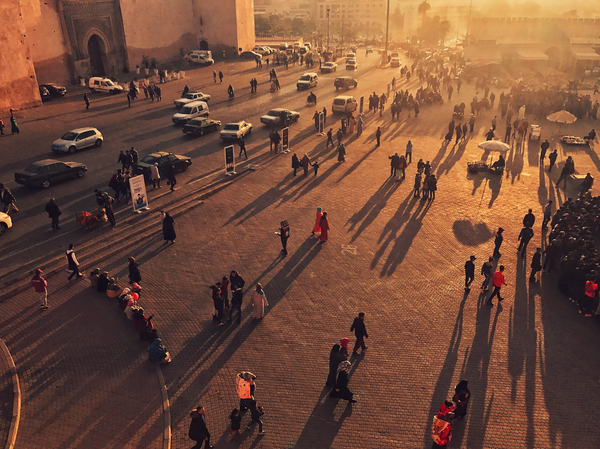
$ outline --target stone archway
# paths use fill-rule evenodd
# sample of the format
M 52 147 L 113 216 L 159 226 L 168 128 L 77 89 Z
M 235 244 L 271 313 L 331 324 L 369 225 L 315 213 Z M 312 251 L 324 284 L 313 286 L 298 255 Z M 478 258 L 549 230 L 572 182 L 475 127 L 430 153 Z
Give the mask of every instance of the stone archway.
M 208 42 L 205 40 L 201 40 L 199 44 L 199 49 L 202 50 L 209 50 Z
M 107 60 L 106 53 L 106 47 L 102 39 L 96 34 L 92 34 L 89 39 L 87 45 L 88 54 L 90 59 L 90 68 L 92 76 L 106 76 L 106 68 L 105 61 Z

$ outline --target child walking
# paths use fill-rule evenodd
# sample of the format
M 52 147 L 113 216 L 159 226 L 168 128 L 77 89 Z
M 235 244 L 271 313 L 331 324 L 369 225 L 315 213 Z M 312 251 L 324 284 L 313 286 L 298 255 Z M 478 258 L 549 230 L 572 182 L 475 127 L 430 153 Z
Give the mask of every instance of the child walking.
M 260 418 L 264 413 L 263 407 L 257 405 L 256 401 L 253 401 L 250 408 L 252 421 L 247 425 L 247 429 L 251 429 L 254 423 L 258 423 L 259 427 L 259 435 L 264 435 L 266 432 L 263 431 L 263 423 Z

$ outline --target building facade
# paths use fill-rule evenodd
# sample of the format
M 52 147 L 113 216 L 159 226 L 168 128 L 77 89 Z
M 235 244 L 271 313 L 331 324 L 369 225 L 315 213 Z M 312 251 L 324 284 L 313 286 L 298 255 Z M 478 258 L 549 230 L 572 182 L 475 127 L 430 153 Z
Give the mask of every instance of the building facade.
M 22 90 L 21 98 L 12 93 L 0 99 L 0 109 L 28 107 L 40 102 L 36 83 L 54 82 L 67 85 L 92 76 L 117 76 L 142 66 L 142 57 L 154 58 L 160 63 L 180 59 L 182 54 L 197 48 L 209 49 L 218 55 L 224 48 L 232 55 L 234 49 L 252 50 L 254 43 L 254 0 L 1 0 L 0 11 L 2 22 L 14 24 L 0 29 L 0 39 L 20 44 L 12 52 L 3 52 L 1 58 L 11 58 L 11 64 L 0 64 L 0 92 Z M 22 88 L 24 76 L 28 77 L 35 86 L 34 90 Z M 16 71 L 13 62 L 16 54 L 19 60 Z

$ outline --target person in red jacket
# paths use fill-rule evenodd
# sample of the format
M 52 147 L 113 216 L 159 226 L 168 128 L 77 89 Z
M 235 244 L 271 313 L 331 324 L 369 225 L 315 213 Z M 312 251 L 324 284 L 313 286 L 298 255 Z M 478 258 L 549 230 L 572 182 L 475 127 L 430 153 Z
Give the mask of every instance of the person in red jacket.
M 36 269 L 33 278 L 31 279 L 31 283 L 35 291 L 41 298 L 41 303 L 40 308 L 44 310 L 48 309 L 47 294 L 47 282 L 41 275 L 43 270 L 39 269 Z
M 431 434 L 433 441 L 432 449 L 443 449 L 451 441 L 452 435 L 452 422 L 455 417 L 454 411 L 456 408 L 451 402 L 445 401 L 440 407 L 438 414 L 434 416 L 432 425 Z
M 495 272 L 493 276 L 492 281 L 494 288 L 493 292 L 488 302 L 489 304 L 493 305 L 492 299 L 497 296 L 499 301 L 503 301 L 505 299 L 500 296 L 500 291 L 502 286 L 506 284 L 503 272 L 505 268 L 502 264 L 499 268 L 499 271 Z

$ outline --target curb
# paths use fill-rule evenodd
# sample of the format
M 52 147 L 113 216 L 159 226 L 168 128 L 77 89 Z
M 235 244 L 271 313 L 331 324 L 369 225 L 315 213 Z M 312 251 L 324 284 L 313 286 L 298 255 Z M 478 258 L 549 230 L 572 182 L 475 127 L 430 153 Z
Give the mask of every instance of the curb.
M 21 393 L 19 379 L 15 364 L 11 354 L 6 345 L 4 340 L 0 339 L 0 350 L 2 351 L 2 355 L 8 360 L 13 386 L 13 401 L 11 422 L 7 440 L 5 445 L 5 449 L 13 449 L 15 445 L 18 429 L 20 419 L 21 407 Z
M 158 365 L 156 369 L 162 397 L 162 402 L 164 422 L 163 439 L 163 449 L 171 449 L 171 440 L 172 436 L 171 431 L 171 420 L 170 405 L 167 388 L 164 379 L 160 365 Z

